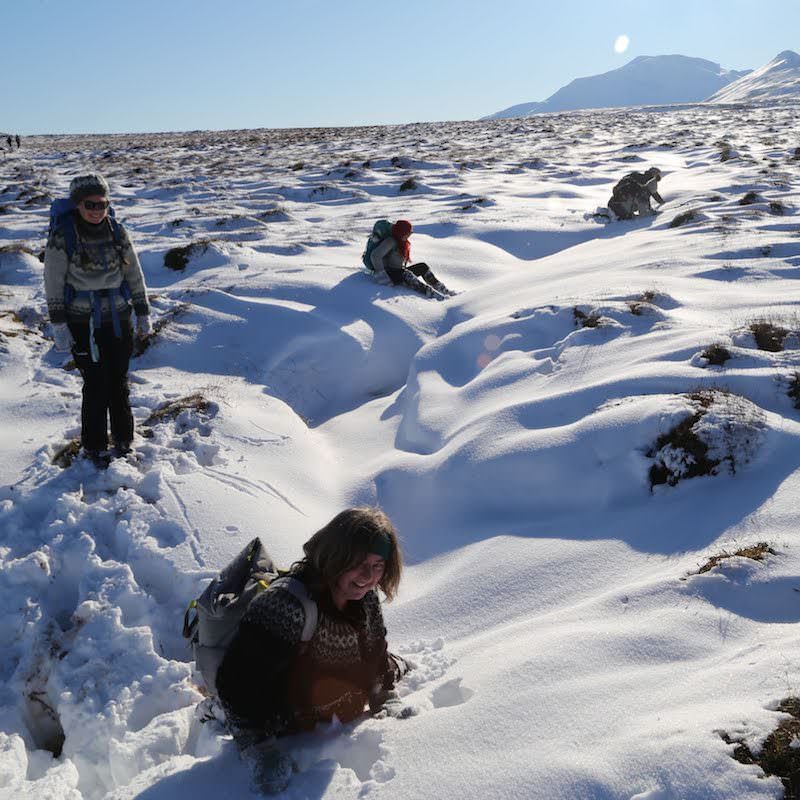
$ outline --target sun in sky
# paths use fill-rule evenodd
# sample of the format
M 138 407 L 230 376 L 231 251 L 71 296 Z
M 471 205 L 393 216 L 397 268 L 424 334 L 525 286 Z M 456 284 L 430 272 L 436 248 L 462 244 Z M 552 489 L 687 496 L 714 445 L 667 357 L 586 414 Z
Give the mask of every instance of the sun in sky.
M 614 49 L 616 53 L 621 54 L 627 51 L 630 43 L 630 40 L 628 36 L 623 34 L 616 38 L 614 45 Z

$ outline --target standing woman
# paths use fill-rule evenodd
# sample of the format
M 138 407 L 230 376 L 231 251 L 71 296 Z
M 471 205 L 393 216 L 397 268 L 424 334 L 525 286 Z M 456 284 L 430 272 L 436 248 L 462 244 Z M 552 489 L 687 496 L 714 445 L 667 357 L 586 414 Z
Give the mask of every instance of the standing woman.
M 410 221 L 398 220 L 392 225 L 391 234 L 372 250 L 370 257 L 375 276 L 381 282 L 387 282 L 384 276 L 394 285 L 402 284 L 426 296 L 441 300 L 456 293 L 448 289 L 442 282 L 437 279 L 426 263 L 411 264 L 411 251 L 409 239 L 413 229 Z M 420 281 L 420 276 L 424 282 Z
M 81 419 L 81 445 L 86 456 L 100 466 L 109 463 L 108 420 L 116 456 L 128 453 L 133 439 L 133 418 L 130 406 L 127 373 L 133 346 L 131 323 L 131 303 L 136 316 L 136 334 L 141 339 L 152 333 L 145 282 L 139 261 L 126 230 L 109 215 L 108 184 L 99 173 L 75 177 L 70 184 L 70 201 L 68 209 L 54 218 L 45 252 L 44 273 L 46 297 L 57 352 L 71 351 L 83 379 Z
M 285 586 L 272 585 L 251 602 L 215 678 L 228 726 L 259 790 L 274 794 L 284 789 L 292 776 L 292 759 L 276 747 L 274 737 L 313 729 L 318 722 L 349 722 L 363 714 L 367 705 L 371 711 L 402 718 L 413 714 L 393 690 L 396 683 L 409 669 L 409 664 L 387 650 L 386 634 L 377 589 L 390 601 L 397 591 L 402 571 L 402 559 L 395 530 L 387 516 L 376 508 L 351 508 L 340 513 L 303 545 L 305 557 L 293 566 L 290 575 L 301 582 L 317 607 L 317 625 L 309 641 L 301 642 L 306 617 L 302 601 Z

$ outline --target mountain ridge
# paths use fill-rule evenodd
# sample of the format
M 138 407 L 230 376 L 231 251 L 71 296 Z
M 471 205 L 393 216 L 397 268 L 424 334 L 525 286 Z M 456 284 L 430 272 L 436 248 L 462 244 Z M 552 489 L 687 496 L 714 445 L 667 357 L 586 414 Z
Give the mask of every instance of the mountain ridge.
M 701 102 L 750 73 L 749 69 L 741 71 L 723 69 L 720 64 L 704 59 L 676 54 L 655 56 L 642 55 L 636 57 L 621 67 L 596 75 L 574 79 L 544 101 L 517 104 L 482 118 L 491 119 L 525 116 L 538 113 L 597 108 L 643 105 L 656 105 Z

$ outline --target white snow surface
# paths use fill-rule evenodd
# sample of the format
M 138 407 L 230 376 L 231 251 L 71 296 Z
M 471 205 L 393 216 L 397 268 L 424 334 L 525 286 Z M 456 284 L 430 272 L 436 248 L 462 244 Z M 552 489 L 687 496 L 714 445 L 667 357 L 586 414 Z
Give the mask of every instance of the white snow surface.
M 285 798 L 684 800 L 779 798 L 781 782 L 735 760 L 722 734 L 756 749 L 783 718 L 779 701 L 797 693 L 800 607 L 800 415 L 788 391 L 797 386 L 800 283 L 798 105 L 774 108 L 687 107 L 657 112 L 584 112 L 521 120 L 371 128 L 32 138 L 0 163 L 0 650 L 0 797 L 18 800 L 159 800 L 251 797 L 247 775 L 225 730 L 194 716 L 200 695 L 180 629 L 186 603 L 256 534 L 283 565 L 301 556 L 301 544 L 339 510 L 355 504 L 381 504 L 402 533 L 407 564 L 398 599 L 384 606 L 391 647 L 416 663 L 399 692 L 419 713 L 408 720 L 366 719 L 281 741 L 300 765 Z M 37 253 L 43 248 L 49 200 L 64 193 L 72 175 L 101 170 L 142 258 L 159 333 L 150 349 L 131 362 L 131 396 L 138 427 L 134 455 L 100 472 L 82 460 L 62 469 L 50 462 L 57 448 L 78 434 L 81 379 L 52 347 Z M 376 283 L 359 267 L 371 223 L 381 217 L 413 220 L 412 254 L 461 294 L 442 303 Z M 654 217 L 609 224 L 595 214 L 622 173 L 652 165 L 661 167 L 664 204 Z M 154 408 L 198 392 L 209 406 L 145 426 Z M 683 423 L 717 464 L 708 474 L 689 478 L 700 457 L 668 434 Z M 749 326 L 764 320 L 787 330 L 782 351 L 759 350 Z M 699 575 L 708 558 L 761 542 L 775 550 L 761 561 L 734 556 Z M 183 272 L 163 267 L 167 250 L 201 241 Z M 718 367 L 704 354 L 712 343 L 726 347 L 731 357 Z M 675 483 L 651 484 L 651 475 L 670 468 Z M 398 191 L 413 176 L 417 190 Z
M 762 101 L 773 102 L 779 99 L 786 99 L 796 102 L 800 95 L 800 54 L 788 49 L 780 53 L 767 64 L 729 84 L 707 99 L 711 103 L 752 103 Z
M 521 117 L 548 112 L 597 108 L 688 103 L 700 102 L 750 72 L 723 69 L 720 64 L 703 59 L 674 54 L 675 55 L 638 56 L 623 66 L 600 74 L 578 78 L 561 88 L 544 101 L 518 104 L 489 115 L 486 119 Z

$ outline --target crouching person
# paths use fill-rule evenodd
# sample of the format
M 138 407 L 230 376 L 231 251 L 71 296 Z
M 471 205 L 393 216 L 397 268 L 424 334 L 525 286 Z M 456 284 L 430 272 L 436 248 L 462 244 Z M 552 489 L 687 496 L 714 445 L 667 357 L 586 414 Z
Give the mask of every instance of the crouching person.
M 662 175 L 661 171 L 654 166 L 642 173 L 633 171 L 621 179 L 612 190 L 612 195 L 607 207 L 621 220 L 628 220 L 633 219 L 634 215 L 647 216 L 655 213 L 650 204 L 651 197 L 657 204 L 662 205 L 664 201 L 656 189 Z
M 396 683 L 410 668 L 403 659 L 388 652 L 378 588 L 389 601 L 395 596 L 402 572 L 402 558 L 396 533 L 388 517 L 377 509 L 357 508 L 341 512 L 303 545 L 305 557 L 291 567 L 291 576 L 302 582 L 318 608 L 316 628 L 308 641 L 302 641 L 306 617 L 303 602 L 284 585 L 271 586 L 251 602 L 217 673 L 216 684 L 228 727 L 259 791 L 275 794 L 287 787 L 293 772 L 293 760 L 276 746 L 276 737 L 313 729 L 319 722 L 352 721 L 366 711 L 402 717 L 412 714 L 393 690 Z

